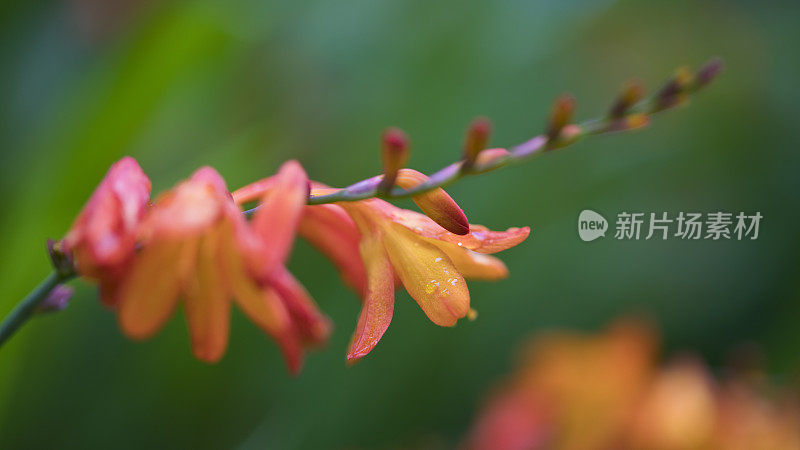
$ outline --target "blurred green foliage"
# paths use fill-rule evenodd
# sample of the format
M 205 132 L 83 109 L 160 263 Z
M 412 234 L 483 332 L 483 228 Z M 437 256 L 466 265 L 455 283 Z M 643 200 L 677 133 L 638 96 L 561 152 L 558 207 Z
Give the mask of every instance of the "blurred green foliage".
M 300 242 L 289 266 L 337 325 L 328 348 L 310 355 L 300 377 L 288 377 L 276 347 L 238 313 L 234 314 L 229 351 L 220 364 L 208 366 L 191 358 L 184 319 L 179 315 L 155 338 L 142 344 L 126 341 L 90 286 L 77 281 L 78 292 L 67 311 L 31 322 L 0 351 L 0 448 L 333 448 L 450 446 L 457 442 L 494 379 L 507 371 L 517 342 L 540 329 L 566 326 L 590 329 L 631 311 L 647 313 L 663 328 L 668 348 L 697 350 L 718 364 L 743 341 L 761 344 L 774 375 L 792 378 L 798 366 L 798 206 L 800 157 L 797 112 L 800 57 L 796 48 L 800 7 L 796 2 L 692 1 L 465 1 L 452 4 L 421 1 L 287 2 L 233 1 L 4 1 L 0 13 L 0 314 L 4 314 L 49 271 L 43 240 L 63 234 L 110 164 L 125 154 L 136 157 L 153 180 L 154 192 L 164 190 L 205 163 L 217 167 L 233 188 L 272 173 L 286 158 L 300 159 L 313 179 L 340 186 L 378 172 L 378 133 L 389 124 L 405 129 L 413 140 L 412 166 L 427 172 L 455 159 L 467 121 L 479 113 L 494 119 L 497 145 L 513 145 L 542 130 L 551 99 L 567 89 L 577 97 L 579 118 L 603 113 L 623 80 L 637 75 L 653 89 L 680 64 L 698 65 L 714 54 L 724 57 L 729 70 L 688 108 L 662 116 L 644 132 L 591 139 L 520 168 L 463 181 L 449 190 L 474 222 L 497 228 L 530 225 L 534 231 L 526 243 L 503 254 L 512 276 L 497 284 L 470 284 L 479 319 L 447 330 L 432 325 L 405 292 L 398 295 L 394 322 L 375 352 L 355 367 L 345 367 L 344 355 L 360 306 L 324 259 Z M 579 241 L 575 229 L 577 214 L 588 207 L 612 217 L 622 211 L 760 211 L 764 217 L 758 241 Z

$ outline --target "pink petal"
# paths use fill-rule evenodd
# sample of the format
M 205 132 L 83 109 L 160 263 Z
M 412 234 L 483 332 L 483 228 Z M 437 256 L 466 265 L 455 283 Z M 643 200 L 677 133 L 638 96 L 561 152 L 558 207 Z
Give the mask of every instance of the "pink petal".
M 347 354 L 347 360 L 353 362 L 365 356 L 377 345 L 391 322 L 394 304 L 394 276 L 391 265 L 379 235 L 375 232 L 365 236 L 360 245 L 360 254 L 366 265 L 368 283 L 360 317 Z

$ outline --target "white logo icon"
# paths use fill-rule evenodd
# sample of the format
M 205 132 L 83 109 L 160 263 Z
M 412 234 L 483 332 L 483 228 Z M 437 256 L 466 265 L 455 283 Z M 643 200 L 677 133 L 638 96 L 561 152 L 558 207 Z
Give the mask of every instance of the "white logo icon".
M 600 237 L 605 237 L 605 234 L 608 228 L 608 222 L 603 216 L 596 212 L 588 209 L 583 211 L 579 214 L 578 223 L 578 233 L 581 239 L 586 242 L 592 241 Z

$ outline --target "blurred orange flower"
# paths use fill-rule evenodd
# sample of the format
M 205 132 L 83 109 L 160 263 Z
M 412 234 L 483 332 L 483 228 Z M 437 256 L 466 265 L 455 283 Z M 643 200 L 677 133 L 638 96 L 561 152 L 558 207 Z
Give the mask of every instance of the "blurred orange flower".
M 149 206 L 151 183 L 138 164 L 133 158 L 125 157 L 111 166 L 105 177 L 98 186 L 66 235 L 62 242 L 64 250 L 72 254 L 79 274 L 99 282 L 101 297 L 106 304 L 113 304 L 112 292 L 134 255 L 138 228 Z
M 119 306 L 118 315 L 122 330 L 132 338 L 143 339 L 152 335 L 162 327 L 182 296 L 195 356 L 210 363 L 221 358 L 227 346 L 230 303 L 231 299 L 260 327 L 279 342 L 291 371 L 299 370 L 303 343 L 320 343 L 328 337 L 329 325 L 306 292 L 283 266 L 292 244 L 299 217 L 308 194 L 308 182 L 304 171 L 297 162 L 291 161 L 283 166 L 275 177 L 275 188 L 263 198 L 262 207 L 249 224 L 233 200 L 219 174 L 209 166 L 199 169 L 191 178 L 159 197 L 143 221 L 140 232 L 141 247 L 115 294 Z
M 793 400 L 780 404 L 759 393 L 759 386 L 741 377 L 721 382 L 715 381 L 699 361 L 688 358 L 679 359 L 660 369 L 656 364 L 656 348 L 654 333 L 641 323 L 624 321 L 613 325 L 606 333 L 596 336 L 581 336 L 567 333 L 553 334 L 538 338 L 528 349 L 519 370 L 492 395 L 468 435 L 463 448 L 476 450 L 585 449 L 645 449 L 660 450 L 721 449 L 800 449 L 800 406 Z

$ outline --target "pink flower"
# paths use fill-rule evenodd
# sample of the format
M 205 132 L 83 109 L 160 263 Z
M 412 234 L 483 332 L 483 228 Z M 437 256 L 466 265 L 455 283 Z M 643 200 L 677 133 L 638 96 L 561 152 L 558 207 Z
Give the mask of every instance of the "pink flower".
M 236 303 L 253 322 L 278 341 L 291 372 L 300 370 L 303 344 L 318 344 L 327 338 L 329 331 L 328 322 L 302 287 L 284 267 L 308 193 L 308 181 L 302 167 L 293 160 L 283 165 L 274 179 L 274 189 L 263 196 L 261 207 L 249 224 L 231 197 L 222 178 L 212 168 L 204 167 L 172 190 L 161 195 L 143 221 L 140 232 L 141 246 L 116 293 L 119 320 L 122 330 L 132 338 L 143 339 L 151 336 L 162 327 L 182 297 L 194 353 L 199 359 L 209 362 L 218 361 L 225 352 L 228 337 L 230 302 Z
M 146 212 L 150 198 L 150 181 L 133 158 L 125 157 L 111 166 L 105 177 L 92 195 L 63 241 L 64 250 L 72 253 L 79 274 L 99 282 L 102 300 L 107 304 L 113 304 L 112 292 L 120 277 L 125 271 L 134 255 L 138 228 Z

